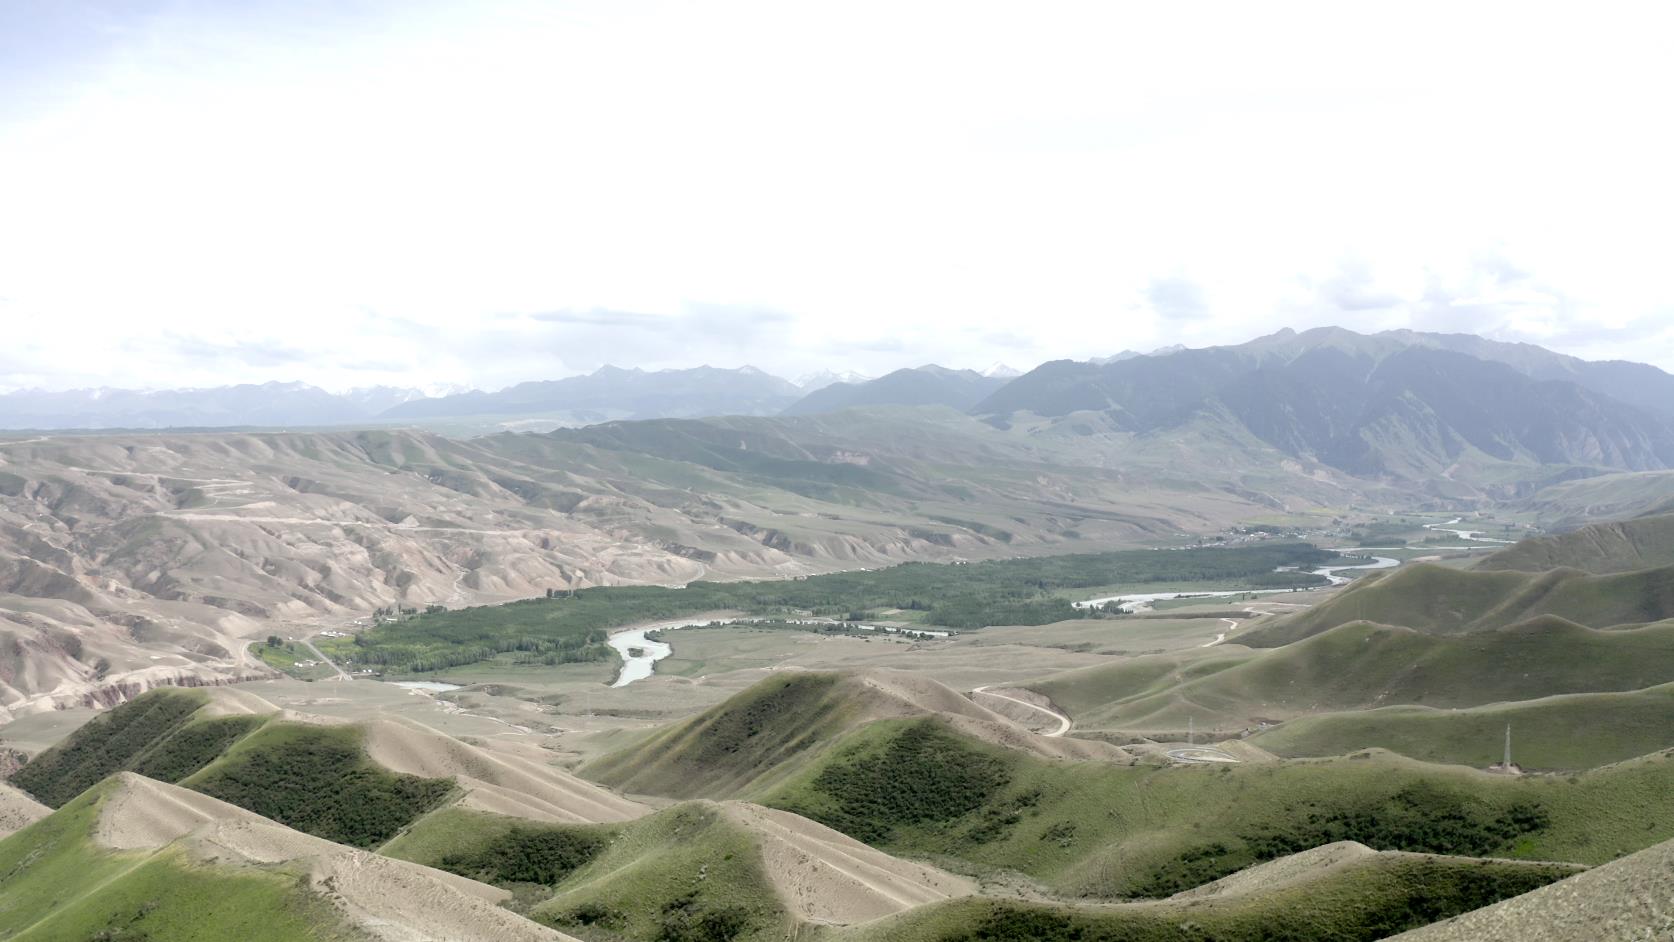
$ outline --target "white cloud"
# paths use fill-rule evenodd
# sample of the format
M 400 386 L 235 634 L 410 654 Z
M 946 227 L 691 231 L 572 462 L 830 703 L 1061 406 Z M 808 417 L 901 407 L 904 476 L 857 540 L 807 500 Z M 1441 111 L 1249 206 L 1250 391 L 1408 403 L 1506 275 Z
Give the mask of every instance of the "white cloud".
M 0 309 L 10 344 L 0 385 L 173 384 L 293 377 L 338 387 L 382 381 L 495 384 L 568 373 L 606 360 L 655 366 L 751 363 L 785 374 L 829 367 L 873 373 L 932 360 L 972 366 L 1184 343 L 1235 342 L 1286 324 L 1470 329 L 1674 366 L 1674 290 L 1661 273 L 1674 192 L 1666 183 L 1674 142 L 1660 99 L 1674 77 L 1655 31 L 1628 9 L 1578 20 L 1518 6 L 1409 5 L 1376 13 L 1342 4 L 1155 6 L 1116 4 L 624 4 L 502 2 L 475 4 L 249 4 L 53 23 L 53 56 L 1 71 L 0 145 Z M 632 312 L 679 328 L 659 333 L 640 320 L 562 327 L 538 312 Z M 26 45 L 35 26 L 25 18 L 11 30 Z

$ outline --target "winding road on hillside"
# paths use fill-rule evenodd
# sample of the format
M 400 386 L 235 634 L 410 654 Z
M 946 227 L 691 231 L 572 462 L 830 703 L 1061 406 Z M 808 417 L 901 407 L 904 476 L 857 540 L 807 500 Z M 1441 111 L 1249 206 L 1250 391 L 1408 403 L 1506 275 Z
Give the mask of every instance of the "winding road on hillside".
M 1231 633 L 1236 631 L 1243 622 L 1254 618 L 1269 615 L 1274 613 L 1258 609 L 1252 606 L 1243 608 L 1242 612 L 1250 617 L 1250 619 L 1221 618 L 1220 620 L 1228 625 L 1227 631 L 1219 634 L 1212 640 L 1199 647 L 1206 647 L 1214 646 L 1225 640 Z M 1292 603 L 1263 603 L 1267 604 L 1283 604 L 1287 605 Z
M 1072 728 L 1072 720 L 1066 715 L 1056 711 L 1022 699 L 991 691 L 992 684 L 971 690 L 973 696 L 978 694 L 1008 701 L 1031 709 L 1051 717 L 1059 723 L 1059 727 L 1052 731 L 1041 734 L 1048 737 L 1062 737 Z

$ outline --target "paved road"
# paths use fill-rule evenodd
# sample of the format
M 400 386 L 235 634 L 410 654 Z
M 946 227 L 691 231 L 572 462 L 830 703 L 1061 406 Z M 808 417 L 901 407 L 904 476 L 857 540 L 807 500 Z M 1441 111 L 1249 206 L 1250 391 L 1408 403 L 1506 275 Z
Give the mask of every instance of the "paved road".
M 300 642 L 305 645 L 318 659 L 336 672 L 336 677 L 329 679 L 347 681 L 354 679 L 327 657 L 309 640 L 304 639 Z
M 1167 753 L 1168 757 L 1177 761 L 1186 762 L 1213 763 L 1237 763 L 1241 761 L 1235 757 L 1218 749 L 1211 747 L 1192 747 L 1172 750 Z
M 1068 716 L 1055 711 L 1021 699 L 993 692 L 988 689 L 991 685 L 987 685 L 972 690 L 972 695 L 979 694 L 1005 700 L 1031 709 L 1052 717 L 1060 724 L 1057 729 L 1041 734 L 1050 737 L 1060 737 L 1066 734 L 1072 727 L 1072 721 Z

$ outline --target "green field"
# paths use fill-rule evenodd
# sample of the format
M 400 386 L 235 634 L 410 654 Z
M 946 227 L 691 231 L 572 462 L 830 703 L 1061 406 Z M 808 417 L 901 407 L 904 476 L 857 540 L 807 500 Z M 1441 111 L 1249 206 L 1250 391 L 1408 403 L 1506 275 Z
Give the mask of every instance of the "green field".
M 286 642 L 276 646 L 262 641 L 250 644 L 247 650 L 266 665 L 301 680 L 318 680 L 333 677 L 337 673 L 328 665 L 320 662 L 314 654 L 305 647 L 294 642 Z M 309 664 L 300 663 L 309 661 L 314 662 Z
M 321 639 L 319 647 L 344 668 L 369 668 L 392 673 L 436 671 L 489 660 L 550 665 L 608 659 L 614 656 L 604 641 L 608 630 L 626 625 L 728 610 L 757 615 L 813 615 L 844 619 L 890 608 L 912 613 L 911 620 L 947 628 L 1044 624 L 1099 615 L 1075 608 L 1062 592 L 1065 588 L 1166 583 L 1178 587 L 1194 583 L 1255 588 L 1307 587 L 1324 584 L 1323 578 L 1300 572 L 1275 572 L 1276 567 L 1316 565 L 1333 557 L 1309 544 L 1274 544 L 1229 548 L 1127 551 L 950 564 L 909 563 L 881 570 L 835 573 L 790 580 L 724 583 L 696 582 L 683 588 L 620 586 L 588 588 L 554 597 L 415 615 L 381 624 L 347 638 Z

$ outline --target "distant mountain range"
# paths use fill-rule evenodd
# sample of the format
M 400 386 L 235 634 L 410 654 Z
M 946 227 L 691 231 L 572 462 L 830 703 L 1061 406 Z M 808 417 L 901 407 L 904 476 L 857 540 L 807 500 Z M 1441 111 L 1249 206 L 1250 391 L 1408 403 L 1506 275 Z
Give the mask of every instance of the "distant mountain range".
M 157 391 L 88 389 L 54 392 L 27 390 L 0 395 L 0 428 L 25 430 L 206 428 L 211 427 L 324 427 L 346 425 L 423 425 L 492 431 L 512 428 L 590 425 L 606 421 L 734 415 L 805 414 L 874 405 L 946 405 L 963 411 L 1019 373 L 998 363 L 986 373 L 930 366 L 897 371 L 877 380 L 852 372 L 811 374 L 794 383 L 752 367 L 729 369 L 709 367 L 648 371 L 606 366 L 590 374 L 557 380 L 525 382 L 494 392 L 467 390 L 431 397 L 419 390 L 377 387 L 336 394 L 301 382 Z
M 552 381 L 525 382 L 493 393 L 478 391 L 404 403 L 389 410 L 381 418 L 392 422 L 466 416 L 559 414 L 568 420 L 565 424 L 589 424 L 608 420 L 733 415 L 774 415 L 802 397 L 802 390 L 788 381 L 751 367 L 724 369 L 709 367 L 651 372 L 606 366 L 591 374 Z
M 420 390 L 379 386 L 335 394 L 307 384 L 272 382 L 208 388 L 150 391 L 100 388 L 63 391 L 22 390 L 0 396 L 0 428 L 40 430 L 114 428 L 142 429 L 216 427 L 328 426 L 368 423 L 401 404 L 425 397 Z
M 1586 361 L 1527 344 L 1503 343 L 1471 335 L 1396 331 L 1365 335 L 1340 328 L 1288 329 L 1238 345 L 1192 349 L 1174 345 L 1143 354 L 1130 350 L 1087 361 L 1053 361 L 1023 374 L 1001 363 L 981 372 L 928 365 L 876 377 L 825 371 L 790 381 L 751 367 L 645 370 L 607 366 L 587 375 L 430 397 L 415 389 L 376 387 L 337 394 L 298 382 L 160 391 L 100 389 L 0 394 L 0 428 L 36 430 L 115 428 L 421 426 L 456 435 L 590 425 L 610 421 L 723 416 L 809 415 L 876 406 L 941 406 L 1006 423 L 1031 415 L 1063 433 L 1162 435 L 1192 426 L 1248 436 L 1282 452 L 1360 475 L 1443 476 L 1457 462 L 1500 462 L 1638 470 L 1674 469 L 1674 375 L 1640 363 Z
M 1241 345 L 1173 351 L 1162 355 L 1116 357 L 1102 363 L 1059 361 L 1045 364 L 994 392 L 970 410 L 1001 422 L 1018 413 L 1063 420 L 1080 414 L 1076 427 L 1155 436 L 1198 423 L 1230 425 L 1287 454 L 1307 458 L 1359 475 L 1446 476 L 1456 464 L 1506 462 L 1648 470 L 1674 466 L 1674 376 L 1641 364 L 1586 362 L 1527 345 L 1498 343 L 1471 336 L 1394 332 L 1366 336 L 1337 327 L 1298 332 L 1286 330 Z
M 970 370 L 954 370 L 932 365 L 922 367 L 898 370 L 878 379 L 860 383 L 839 382 L 818 389 L 786 408 L 783 415 L 803 415 L 831 412 L 849 408 L 873 406 L 920 406 L 943 405 L 965 412 L 1012 380 L 1003 375 L 987 375 Z
M 795 384 L 806 394 L 836 383 L 845 383 L 858 384 L 870 381 L 872 377 L 852 371 L 846 371 L 840 372 L 828 370 L 824 370 L 813 373 L 807 374 L 794 380 Z

